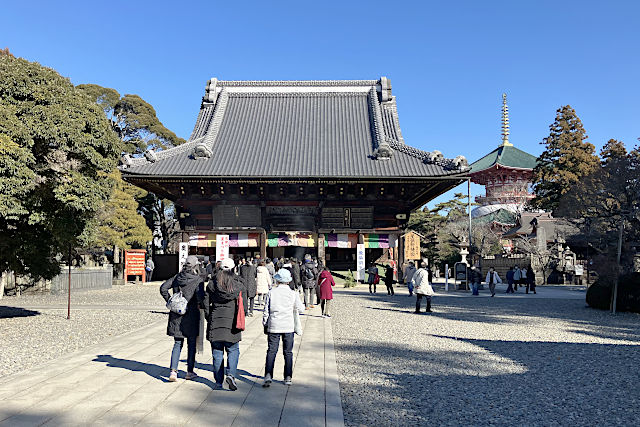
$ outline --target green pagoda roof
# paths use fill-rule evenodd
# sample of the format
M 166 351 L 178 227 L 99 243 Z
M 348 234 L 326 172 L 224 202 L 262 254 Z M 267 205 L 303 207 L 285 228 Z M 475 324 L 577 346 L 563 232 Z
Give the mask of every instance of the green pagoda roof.
M 524 169 L 533 169 L 537 164 L 537 158 L 530 154 L 517 148 L 508 143 L 500 146 L 490 153 L 475 162 L 471 166 L 471 174 L 477 173 L 493 167 L 497 165 L 505 168 Z

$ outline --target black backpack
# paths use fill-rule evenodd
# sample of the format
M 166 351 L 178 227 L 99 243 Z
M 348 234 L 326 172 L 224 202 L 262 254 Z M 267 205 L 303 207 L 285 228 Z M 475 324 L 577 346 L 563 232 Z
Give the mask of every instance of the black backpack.
M 309 280 L 313 280 L 315 277 L 313 272 L 311 269 L 311 268 L 305 266 L 304 271 L 305 278 Z

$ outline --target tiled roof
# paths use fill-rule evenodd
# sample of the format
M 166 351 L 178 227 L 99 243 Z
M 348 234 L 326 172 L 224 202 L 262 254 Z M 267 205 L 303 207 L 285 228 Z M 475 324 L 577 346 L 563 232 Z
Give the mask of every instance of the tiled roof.
M 396 102 L 387 78 L 377 81 L 372 80 L 350 81 L 299 81 L 291 82 L 265 81 L 229 82 L 213 79 L 209 82 L 197 121 L 189 141 L 183 145 L 135 159 L 128 158 L 122 168 L 124 175 L 235 177 L 426 177 L 454 175 L 469 171 L 464 158 L 444 159 L 439 152 L 430 153 L 405 145 L 399 126 Z
M 509 168 L 526 169 L 534 169 L 537 163 L 537 158 L 532 155 L 510 145 L 501 145 L 493 151 L 475 162 L 471 166 L 471 173 L 479 172 L 490 168 L 496 165 Z

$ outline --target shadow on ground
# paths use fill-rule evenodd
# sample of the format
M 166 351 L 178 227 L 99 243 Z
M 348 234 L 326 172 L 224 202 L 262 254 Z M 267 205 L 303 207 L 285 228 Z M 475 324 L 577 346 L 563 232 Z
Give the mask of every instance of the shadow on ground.
M 40 315 L 41 313 L 38 311 L 17 307 L 4 306 L 0 306 L 0 319 L 7 318 L 27 317 Z

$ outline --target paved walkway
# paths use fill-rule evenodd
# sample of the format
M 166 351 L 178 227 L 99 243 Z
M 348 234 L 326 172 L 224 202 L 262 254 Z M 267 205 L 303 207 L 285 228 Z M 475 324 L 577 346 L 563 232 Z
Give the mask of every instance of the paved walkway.
M 166 320 L 115 338 L 108 342 L 86 348 L 28 371 L 3 378 L 0 387 L 0 426 L 67 425 L 159 425 L 268 426 L 344 426 L 331 322 L 320 317 L 319 309 L 315 308 L 302 317 L 304 334 L 295 341 L 293 386 L 287 387 L 282 383 L 283 359 L 281 350 L 276 361 L 274 383 L 267 390 L 261 387 L 267 345 L 261 322 L 261 311 L 254 317 L 247 317 L 247 329 L 243 334 L 239 364 L 238 391 L 212 390 L 211 351 L 206 340 L 204 354 L 197 355 L 196 371 L 202 376 L 195 381 L 184 381 L 186 348 L 182 351 L 180 378 L 176 384 L 168 382 L 168 367 L 173 340 L 165 335 Z

